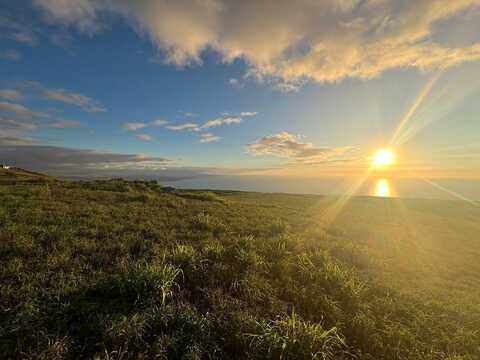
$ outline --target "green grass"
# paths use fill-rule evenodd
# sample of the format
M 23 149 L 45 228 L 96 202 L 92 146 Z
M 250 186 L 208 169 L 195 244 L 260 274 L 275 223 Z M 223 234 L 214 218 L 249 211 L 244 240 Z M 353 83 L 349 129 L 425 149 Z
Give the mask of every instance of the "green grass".
M 472 360 L 480 358 L 480 220 L 480 208 L 462 202 L 363 198 L 353 198 L 335 218 L 330 217 L 338 199 L 318 196 L 229 192 L 181 191 L 165 194 L 155 182 L 129 182 L 121 180 L 86 182 L 59 181 L 30 173 L 0 171 L 0 347 L 3 359 L 229 359 L 431 359 Z

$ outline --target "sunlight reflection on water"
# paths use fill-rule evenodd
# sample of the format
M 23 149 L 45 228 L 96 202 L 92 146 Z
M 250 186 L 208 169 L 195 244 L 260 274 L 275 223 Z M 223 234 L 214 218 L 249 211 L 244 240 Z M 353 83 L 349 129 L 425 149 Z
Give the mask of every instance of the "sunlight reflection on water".
M 392 192 L 391 185 L 388 179 L 382 178 L 380 178 L 375 181 L 372 193 L 373 196 L 380 197 L 390 197 L 393 195 Z

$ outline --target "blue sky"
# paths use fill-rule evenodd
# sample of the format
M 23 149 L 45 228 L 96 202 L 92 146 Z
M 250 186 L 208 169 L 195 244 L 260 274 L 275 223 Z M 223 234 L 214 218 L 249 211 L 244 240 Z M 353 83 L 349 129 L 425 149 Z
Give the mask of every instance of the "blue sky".
M 368 158 L 376 149 L 391 145 L 391 136 L 425 90 L 425 96 L 408 118 L 395 147 L 399 157 L 398 170 L 406 174 L 421 171 L 447 176 L 454 174 L 480 176 L 479 110 L 480 38 L 480 4 L 477 0 L 441 1 L 420 1 L 402 5 L 394 1 L 329 0 L 316 7 L 310 1 L 288 2 L 233 2 L 216 0 L 171 2 L 155 1 L 22 0 L 0 2 L 0 160 L 57 174 L 157 174 L 161 177 L 200 173 L 250 173 L 310 175 L 347 174 L 362 171 Z

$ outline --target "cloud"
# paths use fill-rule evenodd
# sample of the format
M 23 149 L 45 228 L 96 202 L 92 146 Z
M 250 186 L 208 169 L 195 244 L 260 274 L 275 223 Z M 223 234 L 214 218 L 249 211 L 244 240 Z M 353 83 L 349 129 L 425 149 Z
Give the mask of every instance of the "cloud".
M 92 150 L 80 149 L 76 149 L 45 145 L 33 145 L 27 141 L 13 137 L 0 137 L 0 161 L 20 167 L 33 170 L 42 171 L 53 174 L 68 176 L 97 177 L 101 176 L 138 175 L 139 170 L 152 174 L 165 167 L 172 164 L 170 160 L 159 157 L 150 157 L 136 154 L 119 154 Z
M 0 134 L 0 147 L 20 146 L 35 145 L 36 141 L 32 139 L 23 137 L 10 136 L 6 136 L 2 134 L 1 136 Z M 9 160 L 8 158 L 4 158 L 4 162 Z
M 0 111 L 9 112 L 7 113 L 12 113 L 21 118 L 29 119 L 33 118 L 42 117 L 48 117 L 48 114 L 41 112 L 39 112 L 33 111 L 29 109 L 22 105 L 8 102 L 0 102 Z
M 234 116 L 229 116 L 229 114 L 228 113 L 224 114 L 224 117 L 209 120 L 203 124 L 200 128 L 201 129 L 205 129 L 226 125 L 238 124 L 242 123 L 244 119 L 242 118 L 247 117 L 252 117 L 257 115 L 259 113 L 255 112 L 242 112 L 238 115 Z
M 331 148 L 327 147 L 317 147 L 310 143 L 303 142 L 301 136 L 288 133 L 284 131 L 274 135 L 266 136 L 247 146 L 247 152 L 255 156 L 264 156 L 268 155 L 290 159 L 294 163 L 313 164 L 334 161 L 344 160 L 353 154 L 356 148 L 350 147 Z
M 83 111 L 90 112 L 103 112 L 107 111 L 99 102 L 86 95 L 62 89 L 57 89 L 49 88 L 38 82 L 24 80 L 26 81 L 0 81 L 0 85 L 11 88 L 6 90 L 0 90 L 0 94 L 4 91 L 8 91 L 7 95 L 11 95 L 13 91 L 16 92 L 16 95 L 22 97 L 23 94 L 20 91 L 32 97 L 46 99 L 60 102 L 80 107 Z
M 257 115 L 259 113 L 255 112 L 241 112 L 240 115 L 242 117 L 252 117 Z
M 12 61 L 17 61 L 21 60 L 22 56 L 21 53 L 14 49 L 8 49 L 8 50 L 1 52 L 0 53 L 0 59 L 4 59 Z
M 125 130 L 130 131 L 135 131 L 141 129 L 142 129 L 153 126 L 158 127 L 163 127 L 169 123 L 167 120 L 161 119 L 157 119 L 148 123 L 140 122 L 128 122 L 123 124 L 122 126 Z
M 215 135 L 211 133 L 202 133 L 201 135 L 200 133 L 200 138 L 199 142 L 201 143 L 205 143 L 216 142 L 220 140 L 220 137 Z
M 78 93 L 70 92 L 64 89 L 44 89 L 44 94 L 47 98 L 51 100 L 58 101 L 68 104 L 74 105 L 79 107 L 83 110 L 87 112 L 104 112 L 107 110 L 96 102 L 96 101 L 89 97 Z
M 0 15 L 0 29 L 5 36 L 15 41 L 34 47 L 38 45 L 38 39 L 31 27 L 20 23 L 9 18 L 5 16 Z
M 191 123 L 183 123 L 185 124 L 171 125 L 166 126 L 167 129 L 175 131 L 182 131 L 186 130 L 191 131 L 199 131 L 200 129 L 198 125 L 199 124 Z
M 480 0 L 423 0 L 403 2 L 396 0 L 326 0 L 322 1 L 300 0 L 231 1 L 225 0 L 185 0 L 181 1 L 153 0 L 138 1 L 132 0 L 115 1 L 103 0 L 34 0 L 34 4 L 44 13 L 48 21 L 73 26 L 79 30 L 91 34 L 104 29 L 104 14 L 122 16 L 139 34 L 146 34 L 160 49 L 165 62 L 181 66 L 192 64 L 201 64 L 203 51 L 209 50 L 217 52 L 226 63 L 241 58 L 248 66 L 246 76 L 271 84 L 281 91 L 293 91 L 306 82 L 334 82 L 347 78 L 368 79 L 379 75 L 386 70 L 401 68 L 416 68 L 421 70 L 444 69 L 464 62 L 480 60 L 480 42 L 469 45 L 442 43 L 434 36 L 447 25 L 447 21 L 468 11 L 479 11 Z
M 150 124 L 150 125 L 155 126 L 161 127 L 167 125 L 169 122 L 167 120 L 161 119 L 155 119 L 157 120 L 153 120 Z
M 145 141 L 150 141 L 154 138 L 150 135 L 146 134 L 139 134 L 135 136 L 138 140 Z
M 13 34 L 12 34 L 11 38 L 14 40 L 28 45 L 34 47 L 38 45 L 38 41 L 37 37 L 32 33 L 34 32 L 26 31 L 20 31 Z
M 225 117 L 227 118 L 222 118 L 209 120 L 204 124 L 201 127 L 201 129 L 207 129 L 212 127 L 216 127 L 224 125 L 239 124 L 244 120 L 240 117 Z
M 23 134 L 23 133 L 36 130 L 39 127 L 37 123 L 33 121 L 24 119 L 22 120 L 10 117 L 0 116 L 0 134 L 3 136 L 13 136 L 17 137 Z
M 2 89 L 4 90 L 0 90 L 0 99 L 3 99 L 11 101 L 19 101 L 23 100 L 23 96 L 22 93 L 16 90 L 8 89 Z
M 170 125 L 166 126 L 167 129 L 177 131 L 194 131 L 196 132 L 208 129 L 213 127 L 217 127 L 225 125 L 239 124 L 243 122 L 243 117 L 249 117 L 256 116 L 258 112 L 241 112 L 239 116 L 229 116 L 226 113 L 224 117 L 209 120 L 205 122 L 205 123 L 201 125 L 194 123 L 186 123 L 175 125 Z
M 198 115 L 192 112 L 180 111 L 179 111 L 179 114 L 185 117 L 195 117 Z
M 74 128 L 78 127 L 82 124 L 78 121 L 72 120 L 56 120 L 46 124 L 45 127 L 57 129 L 61 129 Z
M 7 136 L 12 136 L 20 138 L 25 136 L 26 133 L 32 132 L 42 128 L 59 129 L 64 129 L 80 127 L 81 123 L 77 121 L 61 119 L 51 120 L 40 118 L 20 118 L 4 116 L 0 116 L 0 135 L 4 137 Z
M 63 31 L 60 32 L 56 32 L 50 35 L 50 39 L 53 44 L 61 48 L 66 49 L 68 48 L 73 40 L 72 36 L 69 32 Z
M 229 84 L 234 87 L 239 88 L 243 88 L 244 86 L 244 82 L 236 78 L 230 78 L 228 81 Z
M 146 123 L 138 122 L 126 122 L 128 123 L 124 123 L 122 126 L 123 129 L 129 131 L 134 131 L 145 128 L 148 126 Z

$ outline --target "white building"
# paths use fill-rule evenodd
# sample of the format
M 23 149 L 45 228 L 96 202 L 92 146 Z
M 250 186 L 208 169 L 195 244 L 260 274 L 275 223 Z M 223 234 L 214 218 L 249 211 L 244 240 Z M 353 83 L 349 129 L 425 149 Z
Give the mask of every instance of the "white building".
M 4 165 L 5 164 L 0 164 L 0 168 L 6 169 L 10 169 L 10 166 Z

